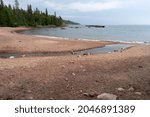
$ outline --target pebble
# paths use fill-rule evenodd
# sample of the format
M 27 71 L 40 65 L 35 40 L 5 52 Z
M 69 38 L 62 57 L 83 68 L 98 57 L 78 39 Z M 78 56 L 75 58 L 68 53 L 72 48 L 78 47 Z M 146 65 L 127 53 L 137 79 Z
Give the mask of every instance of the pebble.
M 117 88 L 117 90 L 121 92 L 126 90 L 123 88 Z
M 11 59 L 12 59 L 16 58 L 13 56 L 8 57 Z
M 82 55 L 87 56 L 92 55 L 89 53 L 85 53 Z
M 31 96 L 28 97 L 29 100 L 33 100 L 34 98 Z
M 143 68 L 143 66 L 139 66 L 139 68 Z
M 68 81 L 68 78 L 65 78 L 65 81 Z
M 103 93 L 99 95 L 98 94 L 97 99 L 102 100 L 117 100 L 117 96 L 113 94 L 107 93 Z
M 114 50 L 114 52 L 118 52 L 118 50 Z
M 136 95 L 142 95 L 142 93 L 140 92 L 135 92 Z
M 87 70 L 83 69 L 83 73 L 84 72 Z
M 127 90 L 130 91 L 134 91 L 134 89 L 135 88 L 131 87 Z
M 94 97 L 98 95 L 96 94 L 98 93 L 92 92 L 88 95 L 91 97 Z
M 65 67 L 63 64 L 62 66 L 63 70 Z
M 83 95 L 89 97 L 94 97 L 98 95 L 94 92 L 90 92 L 92 93 L 83 93 Z
M 74 76 L 77 74 L 73 73 L 71 74 Z
M 84 90 L 80 90 L 80 93 L 84 92 L 82 91 Z
M 84 96 L 89 96 L 89 93 L 83 93 Z
M 21 55 L 21 57 L 25 57 L 27 55 Z
M 74 64 L 75 62 L 74 61 L 70 61 L 70 63 Z
M 28 94 L 29 93 L 33 92 L 31 90 L 27 90 Z

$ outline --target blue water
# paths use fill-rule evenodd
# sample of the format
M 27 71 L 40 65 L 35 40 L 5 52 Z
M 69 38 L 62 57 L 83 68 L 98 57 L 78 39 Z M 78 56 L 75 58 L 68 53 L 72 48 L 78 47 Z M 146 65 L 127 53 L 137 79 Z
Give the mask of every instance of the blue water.
M 94 28 L 96 27 L 89 28 L 85 26 L 81 25 L 73 26 L 70 25 L 70 26 L 63 28 L 38 28 L 30 30 L 24 31 L 23 33 L 27 34 L 36 35 L 51 36 L 62 37 L 74 39 L 83 39 L 100 40 L 112 40 L 117 41 L 134 42 L 139 42 L 150 43 L 150 25 L 140 25 L 132 26 L 128 25 L 120 26 L 107 26 L 104 28 Z

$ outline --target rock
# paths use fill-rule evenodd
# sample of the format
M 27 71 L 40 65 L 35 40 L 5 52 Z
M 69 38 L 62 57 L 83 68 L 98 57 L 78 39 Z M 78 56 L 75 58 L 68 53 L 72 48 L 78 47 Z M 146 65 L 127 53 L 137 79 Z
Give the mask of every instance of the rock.
M 11 59 L 12 59 L 16 58 L 13 56 L 8 57 Z
M 90 94 L 89 92 L 89 97 L 93 97 L 97 96 L 97 93 L 95 92 L 91 92 Z
M 65 30 L 66 28 L 65 27 L 61 27 L 61 29 Z
M 53 96 L 52 98 L 51 96 L 50 100 L 54 100 Z
M 74 76 L 77 74 L 73 73 L 71 74 Z
M 84 90 L 80 90 L 80 93 L 84 92 L 82 91 Z
M 34 98 L 31 96 L 28 97 L 29 100 L 33 100 Z
M 84 69 L 81 71 L 85 72 L 87 70 Z
M 31 90 L 27 90 L 27 93 L 31 93 L 32 91 Z
M 91 93 L 83 93 L 83 95 L 89 97 L 94 97 L 98 95 L 94 92 L 89 92 Z
M 75 52 L 73 51 L 70 52 L 72 53 L 70 54 L 75 55 Z
M 105 93 L 102 94 L 97 96 L 97 99 L 102 100 L 117 100 L 117 96 L 113 94 Z
M 114 50 L 114 52 L 118 52 L 118 50 Z
M 139 68 L 143 68 L 143 66 L 138 66 Z
M 21 57 L 25 57 L 27 55 L 21 55 Z
M 120 87 L 121 88 L 117 88 L 117 90 L 121 92 L 124 91 L 125 91 L 125 89 Z
M 68 62 L 74 64 L 76 62 L 73 61 Z
M 62 66 L 63 70 L 65 67 L 63 64 Z
M 142 95 L 142 93 L 140 92 L 135 92 L 135 95 Z
M 84 96 L 88 96 L 89 98 L 89 93 L 83 93 Z
M 91 53 L 85 53 L 82 55 L 87 56 L 91 55 L 89 54 Z
M 135 88 L 131 87 L 127 90 L 130 91 L 134 91 L 134 89 Z
M 65 78 L 65 81 L 68 81 L 68 78 Z
M 82 56 L 80 55 L 76 56 L 79 58 Z

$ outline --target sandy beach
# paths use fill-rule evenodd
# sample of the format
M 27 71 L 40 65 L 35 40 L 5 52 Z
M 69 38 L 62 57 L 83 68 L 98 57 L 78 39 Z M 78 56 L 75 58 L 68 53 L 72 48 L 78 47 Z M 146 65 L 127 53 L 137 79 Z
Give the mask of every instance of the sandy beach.
M 0 58 L 0 99 L 4 99 L 8 100 L 17 99 L 21 100 L 24 99 L 53 99 L 51 100 L 60 99 L 65 99 L 69 100 L 80 99 L 97 99 L 97 96 L 103 93 L 108 93 L 116 95 L 118 99 L 128 99 L 130 100 L 135 99 L 139 100 L 143 99 L 145 100 L 150 99 L 150 45 L 137 44 L 133 47 L 125 50 L 121 52 L 116 52 L 108 54 L 100 54 L 84 56 L 69 55 L 67 56 L 45 56 L 33 57 L 35 56 L 17 58 L 11 59 L 7 58 L 7 59 Z M 46 52 L 53 53 L 72 53 L 73 51 L 89 49 L 90 48 L 102 47 L 109 44 L 113 44 L 117 42 L 85 41 L 81 40 L 64 40 L 61 38 L 56 39 L 52 38 L 51 39 L 44 37 L 38 37 L 16 33 L 16 31 L 27 30 L 27 28 L 19 27 L 21 28 L 11 28 L 5 27 L 0 29 L 0 53 L 19 53 L 23 54 L 30 53 L 42 53 Z

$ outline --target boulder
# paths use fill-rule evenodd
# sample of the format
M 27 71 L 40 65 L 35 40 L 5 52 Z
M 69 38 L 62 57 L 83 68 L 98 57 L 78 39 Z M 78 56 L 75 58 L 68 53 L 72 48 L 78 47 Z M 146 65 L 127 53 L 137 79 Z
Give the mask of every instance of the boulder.
M 117 100 L 117 96 L 113 94 L 107 93 L 103 93 L 99 95 L 98 94 L 97 99 L 102 100 Z

